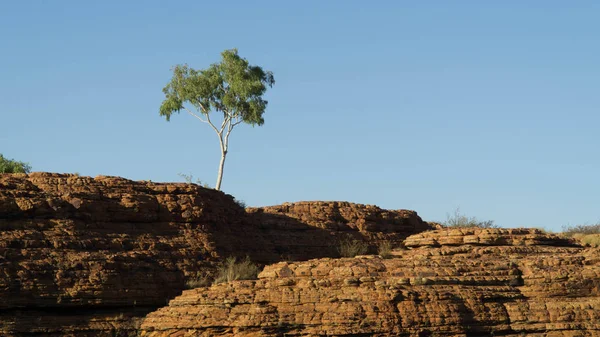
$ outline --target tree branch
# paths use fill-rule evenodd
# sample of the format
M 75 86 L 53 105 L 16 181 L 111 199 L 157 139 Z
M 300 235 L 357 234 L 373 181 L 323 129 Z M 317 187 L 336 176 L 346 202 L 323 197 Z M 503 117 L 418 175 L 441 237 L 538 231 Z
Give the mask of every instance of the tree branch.
M 202 103 L 198 102 L 200 103 L 198 103 L 204 113 L 208 115 L 208 111 L 207 110 Z
M 221 134 L 223 132 L 225 127 L 226 123 L 230 120 L 229 115 L 224 109 L 223 112 L 224 116 L 223 121 L 220 130 Z
M 208 113 L 206 113 L 207 120 L 202 119 L 202 118 L 188 109 L 187 107 L 183 106 L 183 107 L 188 113 L 202 122 L 205 123 L 209 124 L 217 134 L 221 143 L 222 143 L 221 135 L 222 135 L 223 130 L 219 131 L 211 121 Z M 204 111 L 205 109 L 205 108 L 201 106 Z
M 209 114 L 208 113 L 206 114 L 207 118 L 207 122 L 213 129 L 217 134 L 218 135 L 220 140 L 221 140 L 222 130 L 220 133 L 218 130 L 212 122 L 211 122 Z
M 229 119 L 228 128 L 227 132 L 225 135 L 225 148 L 227 151 L 228 147 L 228 143 L 230 134 L 236 124 L 231 122 L 231 119 Z
M 183 106 L 183 107 L 189 114 L 198 119 L 202 122 L 206 123 L 209 123 L 209 121 L 207 122 L 207 121 L 203 119 L 199 116 L 188 109 L 187 107 Z
M 233 124 L 232 129 L 233 127 L 234 126 L 241 124 L 243 121 L 244 120 L 240 118 L 240 119 Z

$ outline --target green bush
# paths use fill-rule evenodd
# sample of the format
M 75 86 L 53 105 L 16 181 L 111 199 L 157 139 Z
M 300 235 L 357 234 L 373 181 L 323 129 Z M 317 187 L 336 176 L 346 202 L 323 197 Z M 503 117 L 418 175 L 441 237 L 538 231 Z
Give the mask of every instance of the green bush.
M 245 280 L 256 279 L 258 275 L 259 271 L 259 267 L 251 261 L 249 257 L 247 257 L 239 263 L 235 257 L 228 257 L 223 264 L 221 264 L 217 270 L 215 279 L 214 284 L 222 283 L 237 280 Z
M 21 162 L 6 158 L 0 153 L 0 173 L 27 173 L 31 172 L 31 167 L 28 163 Z
M 343 239 L 339 242 L 338 251 L 341 257 L 354 257 L 358 255 L 362 255 L 366 254 L 369 248 L 367 243 L 363 241 L 351 238 L 347 238 Z
M 489 220 L 485 221 L 481 221 L 474 217 L 469 217 L 461 213 L 459 208 L 456 208 L 453 215 L 447 214 L 447 220 L 443 224 L 444 226 L 451 227 L 468 227 L 491 228 L 498 228 L 500 227 L 493 222 L 495 221 Z

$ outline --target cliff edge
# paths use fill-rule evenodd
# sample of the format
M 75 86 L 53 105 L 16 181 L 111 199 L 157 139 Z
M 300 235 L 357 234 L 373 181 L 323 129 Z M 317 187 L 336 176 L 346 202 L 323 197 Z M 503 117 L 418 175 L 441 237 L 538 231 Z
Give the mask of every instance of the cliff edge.
M 192 184 L 133 181 L 117 177 L 100 176 L 95 178 L 67 174 L 34 173 L 30 174 L 0 174 L 0 309 L 0 336 L 124 336 L 135 335 L 141 319 L 147 314 L 166 304 L 185 289 L 188 280 L 211 273 L 224 258 L 231 256 L 249 256 L 253 261 L 264 264 L 293 259 L 298 260 L 338 256 L 336 242 L 342 238 L 351 237 L 367 242 L 373 250 L 380 240 L 400 242 L 409 235 L 432 228 L 411 211 L 387 211 L 376 207 L 342 202 L 302 202 L 270 207 L 243 209 L 230 195 Z

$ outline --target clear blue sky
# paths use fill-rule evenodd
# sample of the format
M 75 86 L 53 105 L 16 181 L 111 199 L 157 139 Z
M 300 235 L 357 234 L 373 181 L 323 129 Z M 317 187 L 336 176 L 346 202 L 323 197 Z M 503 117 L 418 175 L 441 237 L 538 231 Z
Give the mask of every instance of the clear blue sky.
M 457 207 L 467 214 L 505 226 L 541 226 L 559 231 L 562 225 L 600 221 L 600 113 L 600 1 L 196 1 L 4 1 L 0 3 L 0 154 L 30 163 L 35 171 L 78 172 L 83 175 L 117 175 L 136 180 L 181 181 L 178 173 L 192 174 L 214 186 L 219 155 L 217 137 L 209 127 L 182 113 L 168 123 L 157 114 L 172 65 L 184 63 L 199 69 L 219 60 L 221 50 L 235 48 L 251 62 L 274 72 L 277 83 L 267 94 L 269 104 L 263 128 L 244 126 L 233 131 L 222 189 L 253 206 L 303 200 L 344 200 L 393 208 L 415 209 L 425 220 L 442 220 Z

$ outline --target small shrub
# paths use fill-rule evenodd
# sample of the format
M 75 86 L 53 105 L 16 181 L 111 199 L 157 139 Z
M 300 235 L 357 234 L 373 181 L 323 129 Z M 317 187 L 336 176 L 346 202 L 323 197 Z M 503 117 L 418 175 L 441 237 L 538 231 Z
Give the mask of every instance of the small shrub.
M 21 162 L 6 158 L 0 153 L 0 173 L 27 173 L 31 172 L 31 167 L 28 163 Z
M 234 280 L 245 280 L 256 279 L 258 275 L 259 271 L 259 267 L 251 261 L 249 257 L 246 257 L 244 261 L 238 262 L 235 257 L 228 257 L 225 261 L 218 269 L 215 277 L 214 284 L 233 281 Z
M 192 289 L 197 288 L 204 287 L 208 286 L 212 284 L 212 280 L 208 279 L 195 278 L 187 281 L 186 280 L 185 286 L 186 284 L 186 289 Z
M 186 288 L 187 289 L 191 289 L 210 286 L 212 284 L 213 280 L 212 276 L 208 273 L 204 272 L 204 273 L 199 274 L 195 277 L 188 279 L 185 284 Z
M 387 240 L 381 242 L 378 247 L 378 253 L 381 257 L 385 259 L 393 257 L 392 256 L 392 245 L 391 241 L 387 241 Z
M 595 224 L 587 224 L 571 226 L 563 226 L 563 235 L 573 238 L 583 243 L 596 247 L 600 247 L 600 222 Z
M 239 206 L 240 206 L 240 207 L 245 209 L 247 207 L 246 203 L 242 200 L 241 200 L 234 198 L 234 202 Z
M 345 238 L 339 242 L 338 251 L 341 257 L 354 257 L 358 255 L 363 255 L 367 253 L 368 249 L 368 244 L 363 241 L 351 238 Z
M 443 224 L 448 227 L 468 227 L 491 228 L 497 228 L 500 227 L 493 222 L 495 221 L 489 220 L 485 221 L 481 221 L 474 217 L 469 217 L 461 213 L 459 208 L 457 208 L 453 215 L 447 214 L 447 220 Z
M 589 225 L 589 224 L 578 225 L 572 226 L 563 226 L 563 234 L 567 235 L 568 236 L 572 236 L 576 234 L 582 234 L 586 235 L 595 234 L 600 234 L 600 222 L 598 223 Z
M 178 173 L 178 177 L 179 175 L 184 181 L 185 182 L 189 184 L 195 184 L 201 186 L 205 188 L 210 188 L 208 184 L 207 183 L 203 183 L 200 179 L 196 179 L 195 183 L 193 180 L 193 176 L 192 174 L 186 175 L 188 174 Z

